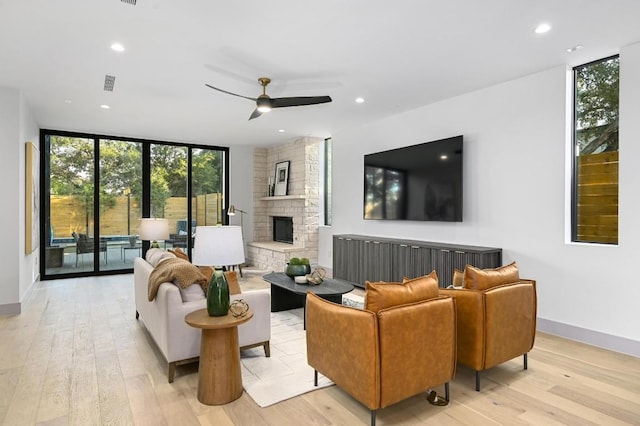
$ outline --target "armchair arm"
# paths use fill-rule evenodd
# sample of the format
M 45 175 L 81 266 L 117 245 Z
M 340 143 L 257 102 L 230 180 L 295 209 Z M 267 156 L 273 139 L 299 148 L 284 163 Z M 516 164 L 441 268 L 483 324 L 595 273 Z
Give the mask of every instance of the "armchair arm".
M 307 359 L 310 366 L 331 380 L 356 399 L 372 410 L 379 408 L 380 392 L 378 329 L 376 315 L 372 312 L 339 305 L 327 301 L 312 293 L 308 293 L 306 300 L 306 319 Z
M 440 289 L 438 293 L 455 298 L 457 315 L 457 358 L 459 362 L 476 370 L 480 370 L 484 369 L 485 338 L 485 317 L 484 299 L 482 291 L 467 289 Z
M 537 305 L 535 280 L 520 280 L 519 282 L 498 286 L 485 291 L 485 297 L 486 351 L 484 368 L 489 368 L 530 351 L 534 344 L 536 327 Z

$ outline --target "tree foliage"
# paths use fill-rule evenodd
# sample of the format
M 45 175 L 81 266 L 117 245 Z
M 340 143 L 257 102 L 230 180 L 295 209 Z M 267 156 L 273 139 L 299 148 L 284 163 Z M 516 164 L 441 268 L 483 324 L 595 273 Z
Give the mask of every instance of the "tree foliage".
M 616 57 L 592 63 L 576 68 L 576 126 L 577 140 L 580 155 L 609 151 L 618 151 L 619 82 L 619 59 Z
M 77 196 L 81 201 L 87 217 L 93 216 L 94 160 L 94 144 L 93 139 L 58 136 L 52 136 L 50 140 L 50 194 Z M 119 140 L 101 139 L 99 144 L 100 202 L 101 209 L 114 207 L 116 197 L 129 194 L 141 203 L 142 199 L 142 143 Z M 187 197 L 187 176 L 188 148 L 180 146 L 153 144 L 151 151 L 151 213 L 153 217 L 164 217 L 164 208 L 169 197 Z M 192 149 L 192 193 L 196 195 L 217 192 L 221 192 L 222 152 L 214 150 Z

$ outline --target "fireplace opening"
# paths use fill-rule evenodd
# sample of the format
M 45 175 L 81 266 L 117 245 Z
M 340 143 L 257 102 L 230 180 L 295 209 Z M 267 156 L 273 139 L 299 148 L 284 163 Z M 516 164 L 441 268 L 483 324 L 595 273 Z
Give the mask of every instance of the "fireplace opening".
M 285 217 L 273 216 L 273 241 L 286 243 L 293 244 L 293 217 Z

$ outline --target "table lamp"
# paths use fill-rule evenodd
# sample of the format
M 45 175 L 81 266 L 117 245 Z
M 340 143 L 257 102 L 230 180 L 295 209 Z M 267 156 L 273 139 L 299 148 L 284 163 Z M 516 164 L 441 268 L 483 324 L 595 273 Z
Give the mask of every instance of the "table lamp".
M 168 219 L 154 218 L 142 218 L 140 228 L 140 239 L 151 241 L 151 248 L 160 248 L 156 240 L 165 240 L 169 238 L 169 232 Z
M 196 226 L 195 239 L 192 262 L 195 265 L 208 266 L 225 266 L 240 265 L 245 262 L 244 248 L 241 227 L 237 226 Z

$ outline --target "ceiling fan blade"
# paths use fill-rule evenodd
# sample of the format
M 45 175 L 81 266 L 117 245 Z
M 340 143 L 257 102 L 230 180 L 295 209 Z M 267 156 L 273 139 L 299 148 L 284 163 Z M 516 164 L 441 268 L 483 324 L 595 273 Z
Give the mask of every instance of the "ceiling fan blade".
M 237 94 L 218 88 L 215 87 L 208 84 L 204 84 L 208 87 L 217 91 L 231 95 L 254 101 L 256 101 L 256 98 L 253 98 Z
M 297 106 L 312 105 L 326 103 L 333 101 L 330 96 L 316 96 L 314 97 L 295 97 L 273 98 L 271 100 L 271 107 L 273 108 L 290 107 Z
M 251 120 L 258 117 L 262 115 L 262 112 L 258 111 L 258 109 L 255 109 L 249 118 L 249 120 Z

